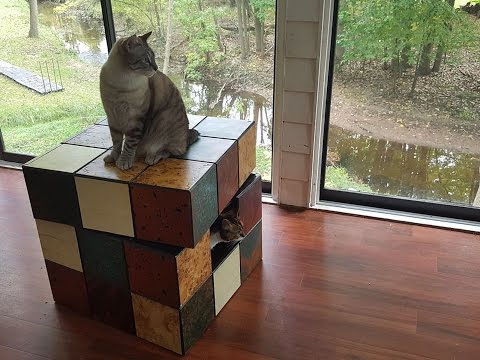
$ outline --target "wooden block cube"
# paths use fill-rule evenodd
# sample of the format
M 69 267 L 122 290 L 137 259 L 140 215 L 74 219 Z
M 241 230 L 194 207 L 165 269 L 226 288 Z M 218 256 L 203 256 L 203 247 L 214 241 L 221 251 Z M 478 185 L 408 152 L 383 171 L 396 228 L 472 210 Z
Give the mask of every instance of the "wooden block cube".
M 131 292 L 137 294 L 173 308 L 178 309 L 191 297 L 201 284 L 211 275 L 212 269 L 211 265 L 210 242 L 209 232 L 208 231 L 194 249 L 176 247 L 149 242 L 131 241 L 125 242 L 125 256 L 128 269 L 128 273 Z
M 85 279 L 83 273 L 81 272 L 45 259 L 46 267 L 53 297 L 56 303 L 65 306 L 78 313 L 85 315 L 90 315 L 90 308 Z
M 93 125 L 82 132 L 78 134 L 63 143 L 68 144 L 99 148 L 104 149 L 110 149 L 113 145 L 109 128 L 101 125 Z
M 77 229 L 78 242 L 83 265 L 83 269 L 88 282 L 89 278 L 96 278 L 100 279 L 106 283 L 118 288 L 129 290 L 129 284 L 124 251 L 124 243 L 128 238 L 112 234 L 84 229 Z
M 214 317 L 214 306 L 213 283 L 211 275 L 198 290 L 180 310 L 169 307 L 142 296 L 136 294 L 132 294 L 133 309 L 137 336 L 179 354 L 185 354 L 190 348 L 202 335 Z
M 242 283 L 244 282 L 262 259 L 262 221 L 259 221 L 251 231 L 241 240 L 240 245 L 240 261 L 241 279 Z
M 251 174 L 247 179 L 236 195 L 235 199 L 237 203 L 238 215 L 244 226 L 244 229 L 246 233 L 250 232 L 253 228 L 262 218 L 262 184 L 261 175 Z
M 34 218 L 76 226 L 81 224 L 80 215 L 76 193 L 73 173 L 94 159 L 106 150 L 73 145 L 63 144 L 42 156 L 36 158 L 23 165 L 23 171 Z
M 132 305 L 123 245 L 127 238 L 107 233 L 83 229 L 78 229 L 77 233 L 81 257 L 82 259 L 88 294 L 92 312 L 94 318 L 112 326 L 130 333 L 134 333 L 134 326 Z
M 199 131 L 202 136 L 236 140 L 238 141 L 239 175 L 239 187 L 243 184 L 250 174 L 254 169 L 256 165 L 256 130 L 255 123 L 250 121 L 208 117 L 194 128 Z
M 148 166 L 144 163 L 139 161 L 135 163 L 133 167 L 125 172 L 119 169 L 113 164 L 104 164 L 103 156 L 96 159 L 75 173 L 75 182 L 82 223 L 84 228 L 97 230 L 127 236 L 134 237 L 134 232 L 133 217 L 131 207 L 130 192 L 128 183 L 142 172 Z
M 206 116 L 200 115 L 198 115 L 188 114 L 189 124 L 189 128 L 191 129 L 195 127 L 197 125 L 204 119 L 206 118 Z M 108 126 L 108 119 L 105 117 L 101 119 L 95 124 L 100 125 Z
M 214 283 L 215 310 L 215 315 L 218 315 L 225 305 L 231 298 L 241 285 L 240 266 L 240 258 L 239 241 L 233 241 L 227 243 L 223 242 L 216 245 L 212 250 L 213 281 Z
M 216 164 L 218 200 L 218 207 L 220 212 L 226 207 L 239 188 L 238 171 L 238 146 L 236 141 L 227 139 L 204 137 L 201 136 L 198 141 L 192 144 L 189 148 L 186 154 L 181 157 L 182 159 L 202 161 Z
M 88 295 L 92 313 L 94 319 L 131 334 L 135 334 L 135 329 L 131 293 L 127 290 L 114 286 L 98 278 L 90 276 L 86 276 L 86 280 Z
M 161 161 L 153 166 L 149 167 L 131 182 L 130 186 L 135 228 L 135 234 L 138 239 L 183 247 L 193 248 L 209 229 L 218 215 L 217 184 L 217 178 L 215 165 L 208 163 L 179 159 L 169 158 Z
M 200 115 L 196 115 L 188 114 L 189 124 L 189 128 L 191 129 L 198 125 L 198 124 L 206 118 L 206 116 Z
M 108 120 L 106 116 L 104 117 L 103 117 L 96 122 L 96 125 L 109 126 L 108 124 Z
M 43 255 L 45 259 L 55 263 L 79 272 L 83 272 L 83 268 L 79 251 L 75 228 L 71 226 L 37 219 L 36 224 Z

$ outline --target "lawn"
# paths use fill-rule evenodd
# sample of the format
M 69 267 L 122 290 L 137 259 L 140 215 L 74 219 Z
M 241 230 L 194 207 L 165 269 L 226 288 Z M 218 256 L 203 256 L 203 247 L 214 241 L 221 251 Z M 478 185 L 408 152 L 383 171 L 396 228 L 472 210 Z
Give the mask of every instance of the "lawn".
M 39 63 L 53 60 L 58 61 L 65 90 L 59 92 L 41 95 L 20 85 L 4 76 L 0 76 L 0 126 L 8 151 L 39 155 L 96 121 L 104 113 L 101 104 L 98 87 L 98 76 L 100 68 L 80 61 L 74 53 L 66 50 L 60 37 L 49 27 L 40 25 L 40 38 L 36 39 L 28 38 L 29 22 L 28 2 L 21 0 L 0 0 L 0 42 L 9 45 L 0 47 L 0 59 L 40 75 Z

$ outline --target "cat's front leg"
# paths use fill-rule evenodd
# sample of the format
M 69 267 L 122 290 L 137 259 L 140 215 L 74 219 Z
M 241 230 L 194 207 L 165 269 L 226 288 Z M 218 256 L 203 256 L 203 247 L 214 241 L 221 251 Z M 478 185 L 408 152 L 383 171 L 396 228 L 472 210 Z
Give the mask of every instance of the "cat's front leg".
M 143 136 L 143 122 L 138 121 L 132 129 L 128 130 L 126 134 L 122 152 L 116 162 L 117 167 L 123 170 L 126 170 L 132 167 L 135 159 L 136 150 L 139 143 Z
M 113 147 L 110 153 L 104 157 L 104 162 L 107 163 L 115 163 L 119 157 L 122 150 L 123 134 L 119 131 L 110 127 L 110 132 L 112 140 L 113 146 Z

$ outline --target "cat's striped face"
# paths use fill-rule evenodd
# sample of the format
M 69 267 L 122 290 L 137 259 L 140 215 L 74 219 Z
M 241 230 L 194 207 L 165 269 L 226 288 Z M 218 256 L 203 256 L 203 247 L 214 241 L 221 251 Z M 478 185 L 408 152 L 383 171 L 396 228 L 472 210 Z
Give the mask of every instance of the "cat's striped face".
M 123 46 L 126 51 L 126 56 L 129 68 L 133 70 L 139 72 L 148 77 L 153 76 L 158 69 L 158 67 L 155 61 L 155 56 L 153 50 L 149 46 L 146 41 L 152 32 L 148 33 L 138 37 L 134 35 L 126 39 Z

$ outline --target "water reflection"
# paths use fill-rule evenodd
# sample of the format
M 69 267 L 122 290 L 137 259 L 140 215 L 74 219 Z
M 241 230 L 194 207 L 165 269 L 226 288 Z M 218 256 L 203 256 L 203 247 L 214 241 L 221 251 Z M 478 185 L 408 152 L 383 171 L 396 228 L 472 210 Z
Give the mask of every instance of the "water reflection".
M 329 131 L 329 152 L 337 155 L 338 160 L 337 165 L 346 168 L 350 175 L 368 185 L 373 192 L 377 193 L 416 199 L 432 200 L 465 204 L 473 204 L 479 190 L 480 176 L 480 156 L 461 153 L 446 149 L 425 147 L 377 139 L 357 134 L 332 126 Z
M 106 61 L 108 54 L 108 48 L 104 33 L 103 24 L 93 19 L 89 19 L 80 17 L 56 13 L 54 9 L 58 5 L 49 3 L 43 3 L 39 5 L 39 13 L 41 17 L 41 22 L 46 25 L 52 28 L 56 34 L 60 36 L 64 43 L 65 48 L 78 54 L 79 58 L 92 65 L 100 66 Z

